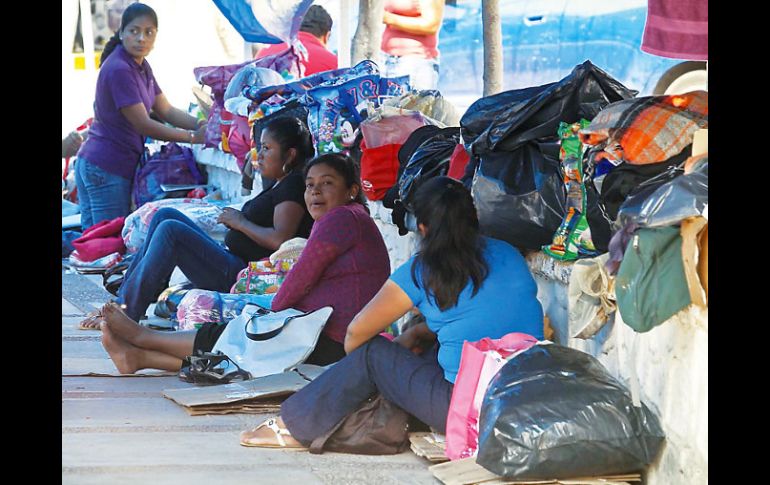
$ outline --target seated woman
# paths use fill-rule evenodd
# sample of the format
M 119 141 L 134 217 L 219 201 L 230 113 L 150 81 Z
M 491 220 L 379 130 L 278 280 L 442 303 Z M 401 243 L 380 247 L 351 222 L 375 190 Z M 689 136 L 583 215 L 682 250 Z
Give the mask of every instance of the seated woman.
M 284 402 L 279 417 L 269 419 L 254 429 L 241 433 L 241 444 L 245 446 L 286 447 L 308 446 L 315 438 L 323 435 L 378 391 L 385 398 L 440 432 L 444 432 L 454 382 L 458 371 L 463 341 L 476 341 L 484 337 L 498 338 L 511 332 L 523 332 L 542 340 L 543 312 L 536 295 L 536 285 L 520 252 L 506 242 L 480 236 L 477 216 L 470 193 L 460 182 L 446 177 L 437 177 L 426 182 L 417 192 L 415 202 L 417 224 L 422 237 L 418 253 L 395 272 L 375 296 L 353 320 L 348 329 L 344 345 L 348 355 Z M 377 334 L 414 307 L 424 315 L 426 322 L 410 328 L 392 342 Z M 430 350 L 417 354 L 419 343 L 437 339 Z
M 345 356 L 343 343 L 348 325 L 352 319 L 371 299 L 387 279 L 390 272 L 390 265 L 386 247 L 379 231 L 369 215 L 362 195 L 358 168 L 350 158 L 336 154 L 327 154 L 312 160 L 305 170 L 305 202 L 315 223 L 301 256 L 286 277 L 272 303 L 272 309 L 277 311 L 291 307 L 304 311 L 312 311 L 325 306 L 332 306 L 333 310 L 313 353 L 308 358 L 307 363 L 325 365 L 336 361 Z M 109 303 L 102 308 L 103 345 L 121 373 L 132 373 L 139 369 L 152 368 L 175 371 L 181 368 L 185 357 L 192 355 L 198 350 L 211 351 L 226 325 L 205 324 L 198 330 L 173 332 L 157 331 L 138 325 L 114 303 Z
M 251 200 L 245 203 L 241 210 L 226 208 L 217 220 L 230 229 L 225 236 L 225 247 L 210 237 L 192 221 L 176 209 L 162 208 L 152 218 L 144 244 L 134 256 L 118 292 L 117 303 L 125 305 L 125 312 L 132 319 L 138 321 L 166 287 L 174 269 L 177 265 L 196 288 L 227 292 L 235 282 L 238 274 L 248 263 L 269 256 L 285 241 L 295 237 L 308 237 L 313 221 L 303 201 L 304 185 L 302 170 L 306 161 L 313 153 L 312 137 L 304 123 L 296 118 L 281 118 L 268 123 L 261 136 L 261 147 L 256 164 L 261 173 L 276 181 Z M 100 315 L 97 311 L 81 322 L 78 328 L 99 330 Z

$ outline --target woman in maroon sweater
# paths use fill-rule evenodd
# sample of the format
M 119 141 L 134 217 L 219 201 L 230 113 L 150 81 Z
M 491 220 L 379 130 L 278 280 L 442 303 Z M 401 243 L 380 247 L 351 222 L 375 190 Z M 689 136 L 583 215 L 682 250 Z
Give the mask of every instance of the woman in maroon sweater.
M 272 303 L 273 311 L 294 308 L 304 311 L 312 311 L 328 305 L 334 309 L 314 350 L 306 362 L 325 366 L 344 357 L 344 338 L 349 324 L 353 318 L 372 298 L 382 286 L 390 274 L 389 258 L 382 236 L 369 215 L 361 190 L 358 168 L 350 158 L 337 154 L 327 154 L 310 161 L 305 168 L 306 188 L 304 198 L 308 209 L 315 222 L 306 246 L 297 262 L 287 276 Z M 103 345 L 121 373 L 132 373 L 145 367 L 175 371 L 182 367 L 184 359 L 199 350 L 210 352 L 226 325 L 204 324 L 199 330 L 176 332 L 157 331 L 139 325 L 125 315 L 117 305 L 109 303 L 102 310 Z

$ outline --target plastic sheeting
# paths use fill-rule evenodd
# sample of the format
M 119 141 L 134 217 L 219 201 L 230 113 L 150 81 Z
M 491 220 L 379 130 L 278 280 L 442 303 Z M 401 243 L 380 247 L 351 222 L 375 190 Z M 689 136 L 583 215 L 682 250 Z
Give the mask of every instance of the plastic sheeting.
M 459 142 L 459 129 L 450 127 L 445 129 L 425 142 L 412 154 L 399 179 L 399 196 L 407 211 L 415 213 L 412 201 L 415 191 L 422 183 L 431 178 L 438 176 L 446 175 L 452 153 Z
M 665 437 L 658 419 L 643 403 L 640 408 L 634 407 L 629 391 L 609 374 L 596 359 L 588 354 L 569 348 L 551 344 L 535 346 L 509 361 L 492 380 L 487 390 L 481 410 L 477 463 L 493 473 L 515 479 L 546 479 L 604 475 L 638 471 L 653 461 Z
M 215 4 L 246 42 L 275 44 L 287 41 L 291 37 L 297 35 L 303 16 L 312 3 L 312 0 L 280 0 L 279 2 L 267 0 L 213 0 Z

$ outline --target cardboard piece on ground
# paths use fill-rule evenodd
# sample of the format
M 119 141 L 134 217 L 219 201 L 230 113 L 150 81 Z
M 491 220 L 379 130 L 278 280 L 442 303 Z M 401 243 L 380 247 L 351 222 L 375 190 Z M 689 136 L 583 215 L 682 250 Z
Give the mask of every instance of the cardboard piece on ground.
M 437 463 L 449 461 L 445 454 L 445 444 L 444 437 L 440 435 L 437 437 L 435 433 L 429 432 L 415 432 L 409 434 L 409 438 L 411 446 L 411 450 L 418 456 L 425 458 L 432 462 Z
M 309 364 L 299 364 L 295 370 L 303 377 L 310 381 L 314 380 L 316 378 L 331 366 L 321 366 Z
M 189 407 L 183 407 L 190 415 L 214 415 L 237 414 L 259 414 L 276 413 L 280 412 L 280 408 L 283 398 L 268 398 L 267 400 L 258 402 L 248 401 L 240 403 L 230 403 L 222 405 L 208 405 Z
M 490 485 L 628 485 L 632 482 L 641 482 L 641 476 L 637 474 L 622 474 L 608 476 L 586 477 L 581 477 L 565 479 L 527 480 L 514 480 L 501 477 L 490 472 L 476 463 L 475 457 L 463 459 L 434 465 L 429 468 L 434 477 L 446 485 L 473 485 L 477 484 Z
M 162 391 L 165 397 L 185 407 L 220 405 L 239 402 L 249 400 L 262 399 L 292 394 L 306 385 L 309 381 L 294 371 L 289 371 L 281 374 L 277 374 L 229 384 L 179 389 L 169 389 Z
M 152 377 L 175 376 L 176 372 L 171 372 L 152 369 L 145 369 L 133 374 L 120 374 L 111 360 L 107 359 L 79 358 L 68 358 L 64 357 L 62 360 L 62 377 L 89 376 L 112 377 Z

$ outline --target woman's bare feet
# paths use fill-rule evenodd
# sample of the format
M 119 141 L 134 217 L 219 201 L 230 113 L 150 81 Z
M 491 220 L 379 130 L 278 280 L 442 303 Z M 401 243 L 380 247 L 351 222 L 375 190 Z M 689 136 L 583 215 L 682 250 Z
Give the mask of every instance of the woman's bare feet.
M 123 374 L 134 374 L 139 368 L 138 363 L 138 354 L 141 350 L 113 333 L 110 326 L 107 322 L 101 322 L 102 338 L 102 344 L 120 373 Z
M 144 328 L 125 314 L 121 307 L 117 304 L 113 302 L 109 302 L 102 307 L 101 312 L 103 318 L 108 324 L 113 333 L 128 343 L 135 345 L 140 344 L 137 340 L 140 335 L 144 332 Z
M 100 330 L 100 323 L 102 320 L 102 316 L 100 310 L 96 310 L 87 314 L 85 319 L 80 322 L 77 328 L 81 330 Z

